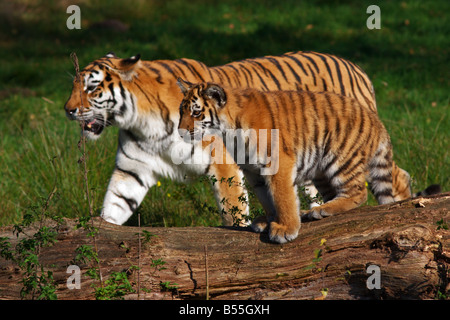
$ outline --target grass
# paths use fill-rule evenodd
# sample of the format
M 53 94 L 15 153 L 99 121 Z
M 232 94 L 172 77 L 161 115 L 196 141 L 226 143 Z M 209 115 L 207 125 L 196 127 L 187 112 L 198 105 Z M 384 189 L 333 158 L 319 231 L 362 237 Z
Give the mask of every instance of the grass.
M 445 17 L 450 7 L 449 1 L 378 1 L 381 11 L 381 30 L 366 29 L 366 9 L 373 1 L 347 1 L 344 5 L 334 1 L 259 1 L 225 0 L 212 4 L 205 0 L 185 1 L 180 0 L 166 1 L 80 1 L 82 30 L 69 30 L 65 27 L 68 15 L 64 6 L 41 0 L 0 1 L 0 19 L 5 22 L 0 27 L 0 200 L 0 225 L 17 223 L 30 208 L 44 202 L 56 182 L 57 192 L 49 208 L 59 215 L 74 217 L 88 215 L 88 210 L 83 187 L 82 169 L 77 162 L 81 154 L 78 149 L 79 129 L 76 123 L 67 121 L 62 108 L 70 93 L 74 70 L 69 55 L 73 50 L 78 54 L 81 67 L 110 51 L 124 57 L 140 53 L 145 60 L 187 57 L 200 60 L 210 65 L 222 64 L 233 60 L 297 50 L 311 50 L 336 54 L 359 64 L 372 79 L 376 91 L 379 114 L 391 135 L 396 162 L 413 175 L 415 191 L 433 183 L 440 183 L 447 192 L 450 186 L 449 176 L 449 69 L 450 27 Z M 150 191 L 140 208 L 142 224 L 156 226 L 219 225 L 220 221 L 208 182 L 200 178 L 188 184 L 178 183 L 164 179 Z M 100 211 L 105 190 L 113 168 L 117 139 L 117 128 L 109 128 L 99 141 L 88 143 L 89 180 L 95 210 Z M 129 27 L 124 32 L 99 27 L 98 23 L 106 19 L 117 19 Z M 128 224 L 137 224 L 134 216 Z

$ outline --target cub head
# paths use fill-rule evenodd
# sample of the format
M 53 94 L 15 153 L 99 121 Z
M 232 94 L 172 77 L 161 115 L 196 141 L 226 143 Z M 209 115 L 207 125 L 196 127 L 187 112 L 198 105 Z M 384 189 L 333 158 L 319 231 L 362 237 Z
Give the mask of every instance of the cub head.
M 97 139 L 106 127 L 113 124 L 123 125 L 132 118 L 134 102 L 134 98 L 128 89 L 128 82 L 134 78 L 135 70 L 139 64 L 140 55 L 133 56 L 127 59 L 118 58 L 114 53 L 109 53 L 105 56 L 92 62 L 80 72 L 80 78 L 75 77 L 71 94 L 64 108 L 69 119 L 81 121 L 83 132 L 89 139 Z
M 223 88 L 216 84 L 210 83 L 205 83 L 193 84 L 178 78 L 177 83 L 184 95 L 184 97 L 180 105 L 180 120 L 178 128 L 181 136 L 182 134 L 182 130 L 187 130 L 191 136 L 202 134 L 208 129 L 220 129 L 220 120 L 219 116 L 227 101 L 227 97 Z

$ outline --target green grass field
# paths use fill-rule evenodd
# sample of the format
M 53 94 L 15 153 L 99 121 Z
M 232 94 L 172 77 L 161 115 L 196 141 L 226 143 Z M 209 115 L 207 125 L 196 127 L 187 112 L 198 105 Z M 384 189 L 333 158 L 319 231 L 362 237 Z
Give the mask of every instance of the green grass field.
M 59 216 L 76 217 L 88 215 L 88 208 L 78 150 L 79 126 L 65 118 L 63 107 L 70 93 L 74 70 L 69 54 L 76 51 L 82 67 L 112 50 L 122 58 L 140 53 L 144 60 L 188 58 L 198 59 L 211 66 L 241 59 L 298 50 L 309 50 L 335 54 L 359 64 L 372 79 L 376 92 L 379 114 L 391 135 L 396 162 L 414 177 L 414 191 L 438 182 L 446 192 L 450 189 L 449 144 L 450 125 L 449 110 L 450 25 L 448 21 L 449 1 L 387 1 L 377 2 L 381 10 L 381 30 L 368 30 L 366 8 L 375 1 L 346 1 L 344 5 L 336 1 L 259 1 L 223 0 L 214 4 L 206 0 L 142 1 L 80 1 L 82 30 L 68 30 L 66 7 L 58 4 L 48 5 L 48 1 L 30 0 L 14 1 L 0 0 L 0 200 L 0 225 L 16 223 L 30 210 L 38 210 L 56 185 L 57 190 L 48 210 Z M 218 225 L 220 221 L 212 192 L 206 180 L 199 179 L 188 185 L 165 180 L 151 190 L 140 208 L 142 224 L 154 226 L 179 226 Z M 117 139 L 117 128 L 109 128 L 99 141 L 88 143 L 89 182 L 95 211 L 99 212 L 108 181 L 113 168 Z M 104 26 L 101 21 L 115 19 L 124 24 L 113 28 Z M 128 224 L 137 223 L 135 216 Z

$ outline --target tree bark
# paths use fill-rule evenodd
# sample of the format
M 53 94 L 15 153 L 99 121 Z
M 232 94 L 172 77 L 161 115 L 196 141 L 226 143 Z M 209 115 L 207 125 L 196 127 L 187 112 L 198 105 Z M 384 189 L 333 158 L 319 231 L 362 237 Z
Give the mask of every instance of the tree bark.
M 157 228 L 115 226 L 97 218 L 93 221 L 99 231 L 95 238 L 103 282 L 114 272 L 126 271 L 136 293 L 125 294 L 125 299 L 206 299 L 207 295 L 211 299 L 433 299 L 447 293 L 449 289 L 450 241 L 449 231 L 444 228 L 449 222 L 450 192 L 424 198 L 418 198 L 383 206 L 363 207 L 317 221 L 303 223 L 298 238 L 292 242 L 282 245 L 270 243 L 267 234 L 256 234 L 245 228 L 215 227 Z M 46 270 L 52 271 L 57 288 L 56 292 L 58 299 L 95 299 L 94 287 L 101 287 L 100 282 L 87 276 L 88 263 L 75 262 L 76 249 L 82 245 L 94 245 L 94 238 L 87 235 L 88 231 L 84 228 L 75 229 L 76 221 L 65 219 L 62 225 L 58 226 L 57 242 L 53 246 L 40 249 L 39 260 Z M 10 261 L 0 258 L 0 299 L 20 299 L 21 281 L 23 274 L 20 268 Z M 81 268 L 81 289 L 68 289 L 67 280 L 71 275 L 66 268 L 75 264 Z M 12 235 L 12 227 L 2 227 L 0 231 L 0 237 L 9 237 L 13 248 L 19 239 Z M 33 226 L 26 230 L 27 235 L 33 234 L 38 226 Z M 148 241 L 143 237 L 146 232 L 153 234 Z

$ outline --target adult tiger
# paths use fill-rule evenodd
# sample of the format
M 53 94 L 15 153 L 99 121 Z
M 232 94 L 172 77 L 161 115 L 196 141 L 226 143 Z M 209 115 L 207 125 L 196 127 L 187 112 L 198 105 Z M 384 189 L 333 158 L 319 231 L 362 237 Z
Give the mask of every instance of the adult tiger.
M 189 59 L 142 61 L 139 54 L 123 60 L 111 53 L 89 64 L 80 74 L 80 81 L 74 80 L 72 92 L 65 106 L 66 114 L 70 119 L 84 121 L 84 133 L 88 138 L 97 139 L 108 125 L 119 126 L 119 140 L 115 166 L 105 196 L 101 215 L 106 221 L 117 224 L 126 222 L 142 201 L 150 187 L 156 183 L 161 176 L 182 180 L 188 175 L 214 175 L 217 179 L 234 177 L 235 185 L 231 187 L 225 183 L 214 183 L 213 187 L 219 208 L 229 213 L 234 206 L 242 213 L 248 212 L 247 205 L 237 199 L 246 191 L 242 186 L 242 175 L 237 165 L 204 162 L 199 164 L 174 164 L 171 158 L 174 147 L 181 147 L 194 153 L 199 150 L 208 158 L 210 150 L 199 144 L 194 146 L 181 141 L 176 129 L 179 119 L 179 105 L 182 95 L 176 84 L 178 76 L 190 82 L 210 81 L 233 87 L 249 87 L 265 91 L 286 90 L 328 91 L 352 97 L 358 100 L 362 106 L 376 112 L 375 95 L 371 81 L 361 68 L 350 62 L 332 55 L 310 52 L 292 52 L 277 56 L 268 56 L 234 62 L 222 66 L 208 67 L 200 62 Z M 409 174 L 393 164 L 393 193 L 396 200 L 407 198 L 411 195 Z M 222 218 L 225 225 L 233 224 L 233 218 L 228 213 Z

